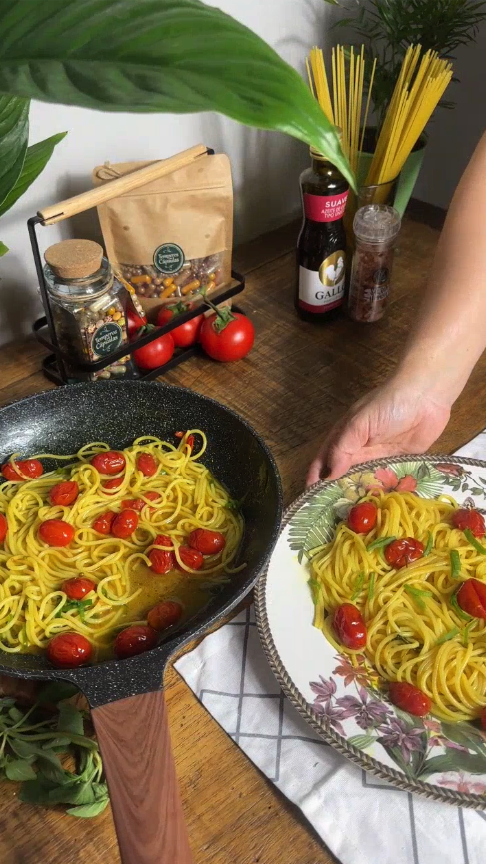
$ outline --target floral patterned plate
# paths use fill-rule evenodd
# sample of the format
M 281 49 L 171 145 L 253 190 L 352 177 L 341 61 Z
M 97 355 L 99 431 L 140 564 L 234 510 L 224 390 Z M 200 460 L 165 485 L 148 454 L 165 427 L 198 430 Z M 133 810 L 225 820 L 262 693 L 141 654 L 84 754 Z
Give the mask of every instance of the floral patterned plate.
M 264 649 L 271 666 L 284 691 L 305 719 L 329 744 L 360 766 L 397 786 L 441 801 L 477 809 L 486 809 L 486 734 L 474 723 L 445 723 L 431 717 L 418 718 L 403 712 L 389 703 L 377 675 L 362 657 L 356 669 L 346 655 L 341 655 L 312 624 L 313 604 L 308 586 L 310 550 L 331 540 L 336 523 L 347 515 L 348 509 L 370 489 L 409 491 L 428 498 L 450 493 L 459 503 L 486 510 L 486 463 L 471 459 L 455 457 L 399 457 L 392 460 L 382 460 L 360 466 L 338 481 L 320 482 L 305 492 L 287 511 L 280 536 L 266 573 L 261 577 L 256 590 L 257 621 Z

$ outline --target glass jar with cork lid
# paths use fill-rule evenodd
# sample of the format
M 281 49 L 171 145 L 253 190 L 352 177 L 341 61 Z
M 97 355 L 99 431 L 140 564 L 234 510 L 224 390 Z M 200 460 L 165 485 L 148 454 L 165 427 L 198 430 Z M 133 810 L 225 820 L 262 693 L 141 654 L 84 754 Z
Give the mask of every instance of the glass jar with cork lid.
M 129 295 L 125 287 L 116 279 L 100 245 L 92 240 L 65 240 L 51 246 L 46 250 L 44 274 L 51 303 L 55 329 L 60 348 L 72 357 L 74 367 L 67 370 L 71 381 L 134 377 L 138 374 L 129 354 L 96 372 L 81 371 L 74 366 L 78 362 L 92 362 L 106 358 L 124 344 L 128 346 L 127 311 Z

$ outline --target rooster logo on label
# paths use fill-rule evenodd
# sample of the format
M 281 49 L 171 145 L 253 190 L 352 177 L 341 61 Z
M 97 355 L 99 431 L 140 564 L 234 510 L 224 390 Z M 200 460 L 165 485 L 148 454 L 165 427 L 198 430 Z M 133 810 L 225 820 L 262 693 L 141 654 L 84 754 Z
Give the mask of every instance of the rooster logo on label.
M 340 283 L 344 275 L 344 269 L 345 265 L 343 252 L 337 251 L 323 262 L 319 270 L 319 277 L 322 284 L 328 287 L 334 287 Z

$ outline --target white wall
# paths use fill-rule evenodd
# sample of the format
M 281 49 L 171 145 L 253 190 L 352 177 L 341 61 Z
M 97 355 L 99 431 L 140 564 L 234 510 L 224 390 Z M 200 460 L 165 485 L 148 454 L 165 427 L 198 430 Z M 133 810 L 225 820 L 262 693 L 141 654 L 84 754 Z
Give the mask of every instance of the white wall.
M 186 115 L 148 115 L 108 114 L 71 107 L 34 103 L 31 110 L 31 144 L 64 129 L 69 133 L 57 148 L 46 170 L 14 208 L 0 220 L 0 237 L 12 251 L 0 261 L 0 345 L 27 331 L 40 309 L 25 220 L 42 207 L 91 187 L 91 172 L 93 167 L 107 160 L 113 162 L 164 158 L 195 144 L 202 142 L 231 157 L 234 177 L 237 243 L 287 221 L 299 206 L 298 174 L 309 163 L 306 145 L 278 133 L 268 133 L 246 128 L 218 115 L 210 114 Z M 238 18 L 274 46 L 285 59 L 301 70 L 307 50 L 317 41 L 321 42 L 334 9 L 320 0 L 219 0 L 212 3 Z M 38 229 L 43 249 L 63 236 L 96 236 L 97 227 L 92 212 L 59 226 Z
M 460 81 L 451 83 L 445 97 L 457 104 L 453 110 L 442 109 L 437 112 L 430 128 L 430 138 L 422 172 L 415 191 L 416 197 L 441 207 L 448 207 L 451 197 L 463 171 L 467 164 L 480 137 L 486 129 L 486 22 L 482 23 L 477 42 L 457 50 L 457 58 L 454 62 L 455 72 Z

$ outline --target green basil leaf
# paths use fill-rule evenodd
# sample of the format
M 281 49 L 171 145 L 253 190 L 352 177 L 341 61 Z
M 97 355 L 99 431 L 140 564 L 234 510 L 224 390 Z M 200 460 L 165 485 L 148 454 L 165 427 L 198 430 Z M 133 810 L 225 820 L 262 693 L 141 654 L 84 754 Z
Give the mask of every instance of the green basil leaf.
M 9 742 L 11 748 L 17 756 L 23 759 L 26 759 L 34 757 L 36 758 L 39 753 L 40 748 L 35 744 L 22 739 L 10 737 Z
M 58 758 L 51 752 L 47 750 L 38 755 L 37 763 L 38 769 L 42 777 L 49 782 L 60 785 L 70 782 L 70 773 L 63 770 Z
M 55 146 L 64 138 L 67 133 L 63 132 L 52 136 L 27 148 L 23 165 L 21 172 L 15 184 L 3 201 L 0 207 L 0 216 L 9 210 L 13 205 L 26 191 L 44 169 L 52 155 Z
M 45 686 L 41 691 L 37 700 L 39 704 L 51 703 L 55 704 L 62 700 L 68 699 L 79 693 L 79 689 L 74 685 L 66 681 L 55 681 Z
M 95 796 L 90 783 L 77 783 L 74 785 L 52 790 L 49 794 L 49 799 L 50 803 L 62 803 L 74 805 L 87 805 L 95 803 Z
M 65 752 L 71 743 L 71 738 L 63 736 L 54 737 L 43 745 L 42 750 L 55 750 L 55 752 Z M 59 750 L 56 749 L 59 748 Z
M 84 736 L 84 727 L 82 714 L 77 708 L 68 702 L 62 702 L 59 706 L 59 718 L 57 727 L 59 732 L 65 732 L 74 735 Z
M 74 808 L 69 808 L 66 812 L 70 815 L 82 818 L 92 818 L 100 814 L 105 810 L 109 800 L 108 798 L 94 802 L 93 804 L 82 805 Z
M 23 783 L 19 795 L 20 800 L 25 803 L 36 804 L 43 804 L 45 805 L 49 803 L 49 790 L 45 788 L 38 778 L 35 780 L 29 780 Z
M 11 719 L 16 723 L 20 722 L 22 720 L 24 716 L 24 712 L 20 711 L 15 705 L 9 709 L 8 714 Z
M 183 113 L 217 111 L 247 125 L 289 134 L 317 148 L 355 185 L 354 177 L 340 144 L 336 130 L 329 122 L 301 76 L 255 33 L 219 9 L 196 0 L 82 0 L 52 0 L 48 3 L 33 3 L 29 0 L 2 0 L 2 38 L 0 46 L 0 91 L 23 97 L 106 110 Z
M 6 765 L 5 772 L 8 779 L 14 781 L 24 781 L 36 779 L 36 773 L 28 761 L 18 759 L 20 760 L 13 761 Z
M 95 796 L 95 800 L 103 800 L 108 797 L 109 797 L 107 783 L 91 783 L 92 790 Z

